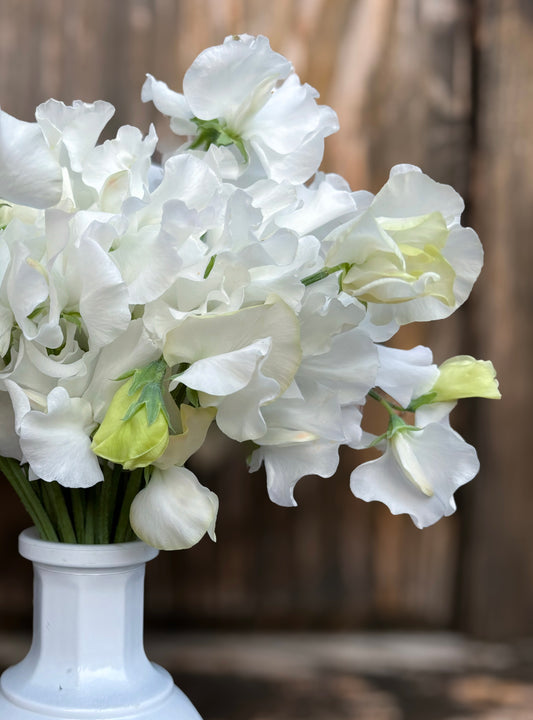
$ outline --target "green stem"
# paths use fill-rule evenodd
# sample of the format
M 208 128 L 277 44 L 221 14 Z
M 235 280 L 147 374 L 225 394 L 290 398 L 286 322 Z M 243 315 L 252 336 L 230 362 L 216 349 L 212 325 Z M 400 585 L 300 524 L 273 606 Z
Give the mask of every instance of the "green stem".
M 373 399 L 379 402 L 387 409 L 387 411 L 391 416 L 396 414 L 394 411 L 406 412 L 406 409 L 398 405 L 391 403 L 384 398 L 380 395 L 374 390 L 372 389 L 368 391 L 367 395 Z
M 94 491 L 93 493 L 94 488 L 89 488 L 86 490 L 87 496 L 85 518 L 84 541 L 85 544 L 95 544 L 95 513 L 96 499 Z
M 102 544 L 106 544 L 110 542 L 113 527 L 113 521 L 117 495 L 122 467 L 117 463 L 112 470 L 108 467 L 104 468 L 104 480 L 101 487 L 97 523 L 97 541 Z
M 85 519 L 85 509 L 86 505 L 85 500 L 85 489 L 79 488 L 70 488 L 70 495 L 74 527 L 78 543 L 84 543 Z
M 0 457 L 0 470 L 5 476 L 15 491 L 35 525 L 42 539 L 54 542 L 58 542 L 58 536 L 48 515 L 33 488 L 28 478 L 26 473 L 17 460 L 10 458 Z
M 348 272 L 351 266 L 351 263 L 342 263 L 330 268 L 326 267 L 302 279 L 301 282 L 306 286 L 310 285 L 324 279 L 330 275 L 340 271 Z
M 128 479 L 124 495 L 114 539 L 114 543 L 127 542 L 131 537 L 132 532 L 129 519 L 130 508 L 134 498 L 141 489 L 143 481 L 143 476 L 144 470 L 141 468 L 133 471 Z
M 175 402 L 178 407 L 183 403 L 186 397 L 187 387 L 181 383 L 179 383 L 176 388 L 172 391 L 171 395 Z
M 56 482 L 43 482 L 42 485 L 43 496 L 48 498 L 48 507 L 53 508 L 54 515 L 57 532 L 61 542 L 76 544 L 77 541 L 76 534 L 74 530 L 67 505 L 62 491 L 62 487 Z
M 46 488 L 47 483 L 41 479 L 37 481 L 39 485 L 40 496 L 41 496 L 43 506 L 50 520 L 53 525 L 55 530 L 58 535 L 58 542 L 59 540 L 59 535 L 57 532 L 57 519 L 55 509 Z

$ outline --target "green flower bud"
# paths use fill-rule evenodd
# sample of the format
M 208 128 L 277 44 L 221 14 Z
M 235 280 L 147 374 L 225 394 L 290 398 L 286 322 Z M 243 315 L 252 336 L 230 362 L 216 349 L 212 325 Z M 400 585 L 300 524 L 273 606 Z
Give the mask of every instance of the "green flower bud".
M 95 434 L 91 447 L 94 453 L 100 457 L 122 465 L 127 470 L 148 466 L 163 454 L 169 442 L 169 431 L 166 410 L 162 405 L 153 422 L 149 422 L 146 405 L 137 403 L 143 391 L 141 388 L 129 395 L 134 379 L 132 378 L 118 389 L 111 402 L 102 423 Z M 133 413 L 129 412 L 133 404 L 137 409 Z
M 498 382 L 496 378 L 496 372 L 491 361 L 477 360 L 470 356 L 456 356 L 445 361 L 439 368 L 439 376 L 430 393 L 436 393 L 431 402 L 438 402 L 453 401 L 461 398 L 474 397 L 493 399 L 501 399 L 501 394 L 498 388 Z

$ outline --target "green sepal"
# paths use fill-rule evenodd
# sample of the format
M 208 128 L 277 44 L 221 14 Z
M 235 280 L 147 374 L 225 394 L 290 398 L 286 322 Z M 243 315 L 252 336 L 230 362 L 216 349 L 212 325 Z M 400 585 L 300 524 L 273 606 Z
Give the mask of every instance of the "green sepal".
M 218 119 L 208 120 L 204 120 L 194 117 L 191 121 L 197 125 L 199 131 L 197 136 L 190 146 L 191 149 L 202 148 L 206 150 L 213 144 L 217 146 L 228 146 L 234 144 L 242 155 L 246 163 L 249 160 L 247 152 L 242 139 L 238 134 L 232 131 Z
M 368 446 L 365 447 L 370 448 L 372 448 L 376 446 L 382 441 L 388 439 L 388 435 L 386 431 L 380 435 L 373 440 Z
M 151 362 L 147 366 L 130 371 L 116 379 L 121 380 L 133 377 L 127 395 L 132 396 L 140 391 L 140 395 L 129 407 L 122 420 L 126 421 L 130 419 L 144 406 L 146 410 L 147 420 L 149 426 L 155 422 L 161 412 L 169 425 L 170 420 L 163 396 L 162 385 L 168 367 L 161 357 L 159 360 Z
M 145 386 L 149 384 L 156 384 L 160 385 L 168 367 L 162 357 L 159 360 L 153 361 L 143 368 L 138 368 L 133 371 L 133 380 L 128 392 L 129 395 L 133 395 Z
M 146 409 L 147 422 L 150 427 L 157 419 L 161 411 L 169 424 L 168 412 L 165 406 L 160 385 L 151 383 L 143 387 L 139 396 L 129 407 L 122 419 L 125 422 L 132 418 L 144 405 Z M 127 395 L 131 395 L 130 391 Z
M 397 432 L 418 431 L 422 429 L 412 425 L 407 424 L 399 415 L 393 414 L 389 418 L 389 424 L 385 435 L 387 439 L 391 439 Z

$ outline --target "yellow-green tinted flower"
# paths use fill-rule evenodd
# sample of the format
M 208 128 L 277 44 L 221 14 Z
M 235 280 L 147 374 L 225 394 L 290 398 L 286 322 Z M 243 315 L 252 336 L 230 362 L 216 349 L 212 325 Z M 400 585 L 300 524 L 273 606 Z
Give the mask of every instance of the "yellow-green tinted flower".
M 470 356 L 456 356 L 445 361 L 439 368 L 439 377 L 430 392 L 437 393 L 431 402 L 438 402 L 453 401 L 461 398 L 474 397 L 493 399 L 500 399 L 501 395 L 498 388 L 498 382 L 496 378 L 496 372 L 491 361 L 477 360 Z
M 149 424 L 146 406 L 142 406 L 126 420 L 124 419 L 132 405 L 139 400 L 142 390 L 128 394 L 134 379 L 130 379 L 117 390 L 110 404 L 102 423 L 95 434 L 92 443 L 92 449 L 95 454 L 112 462 L 122 464 L 126 471 L 148 466 L 161 456 L 168 444 L 169 438 L 168 424 L 163 406 L 153 422 Z
M 361 301 L 373 303 L 400 303 L 407 302 L 418 296 L 433 296 L 448 306 L 453 306 L 455 300 L 453 291 L 455 272 L 441 252 L 445 246 L 449 233 L 441 213 L 434 212 L 419 217 L 399 218 L 376 218 L 373 237 L 369 226 L 355 227 L 352 235 L 347 235 L 337 247 L 333 247 L 327 259 L 337 262 L 339 257 L 353 263 L 342 280 L 342 287 L 344 291 L 354 295 Z M 350 242 L 358 246 L 352 258 L 346 257 L 350 250 Z M 361 257 L 356 257 L 362 246 L 365 250 Z

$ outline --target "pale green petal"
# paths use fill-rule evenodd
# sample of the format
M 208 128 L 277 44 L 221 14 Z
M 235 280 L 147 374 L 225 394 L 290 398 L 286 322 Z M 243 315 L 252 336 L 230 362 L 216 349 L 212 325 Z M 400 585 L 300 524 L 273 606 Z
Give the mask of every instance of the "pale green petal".
M 474 397 L 493 399 L 501 399 L 501 394 L 498 388 L 498 382 L 495 369 L 491 361 L 477 360 L 470 356 L 456 356 L 445 361 L 439 368 L 439 375 L 431 391 L 437 393 L 436 397 L 431 401 L 436 402 L 454 401 L 461 398 Z
M 175 465 L 182 466 L 203 444 L 208 430 L 216 414 L 216 408 L 196 408 L 184 404 L 180 408 L 180 417 L 182 426 L 180 434 L 170 435 L 166 450 L 160 457 L 153 461 L 153 465 L 162 469 L 167 469 Z

